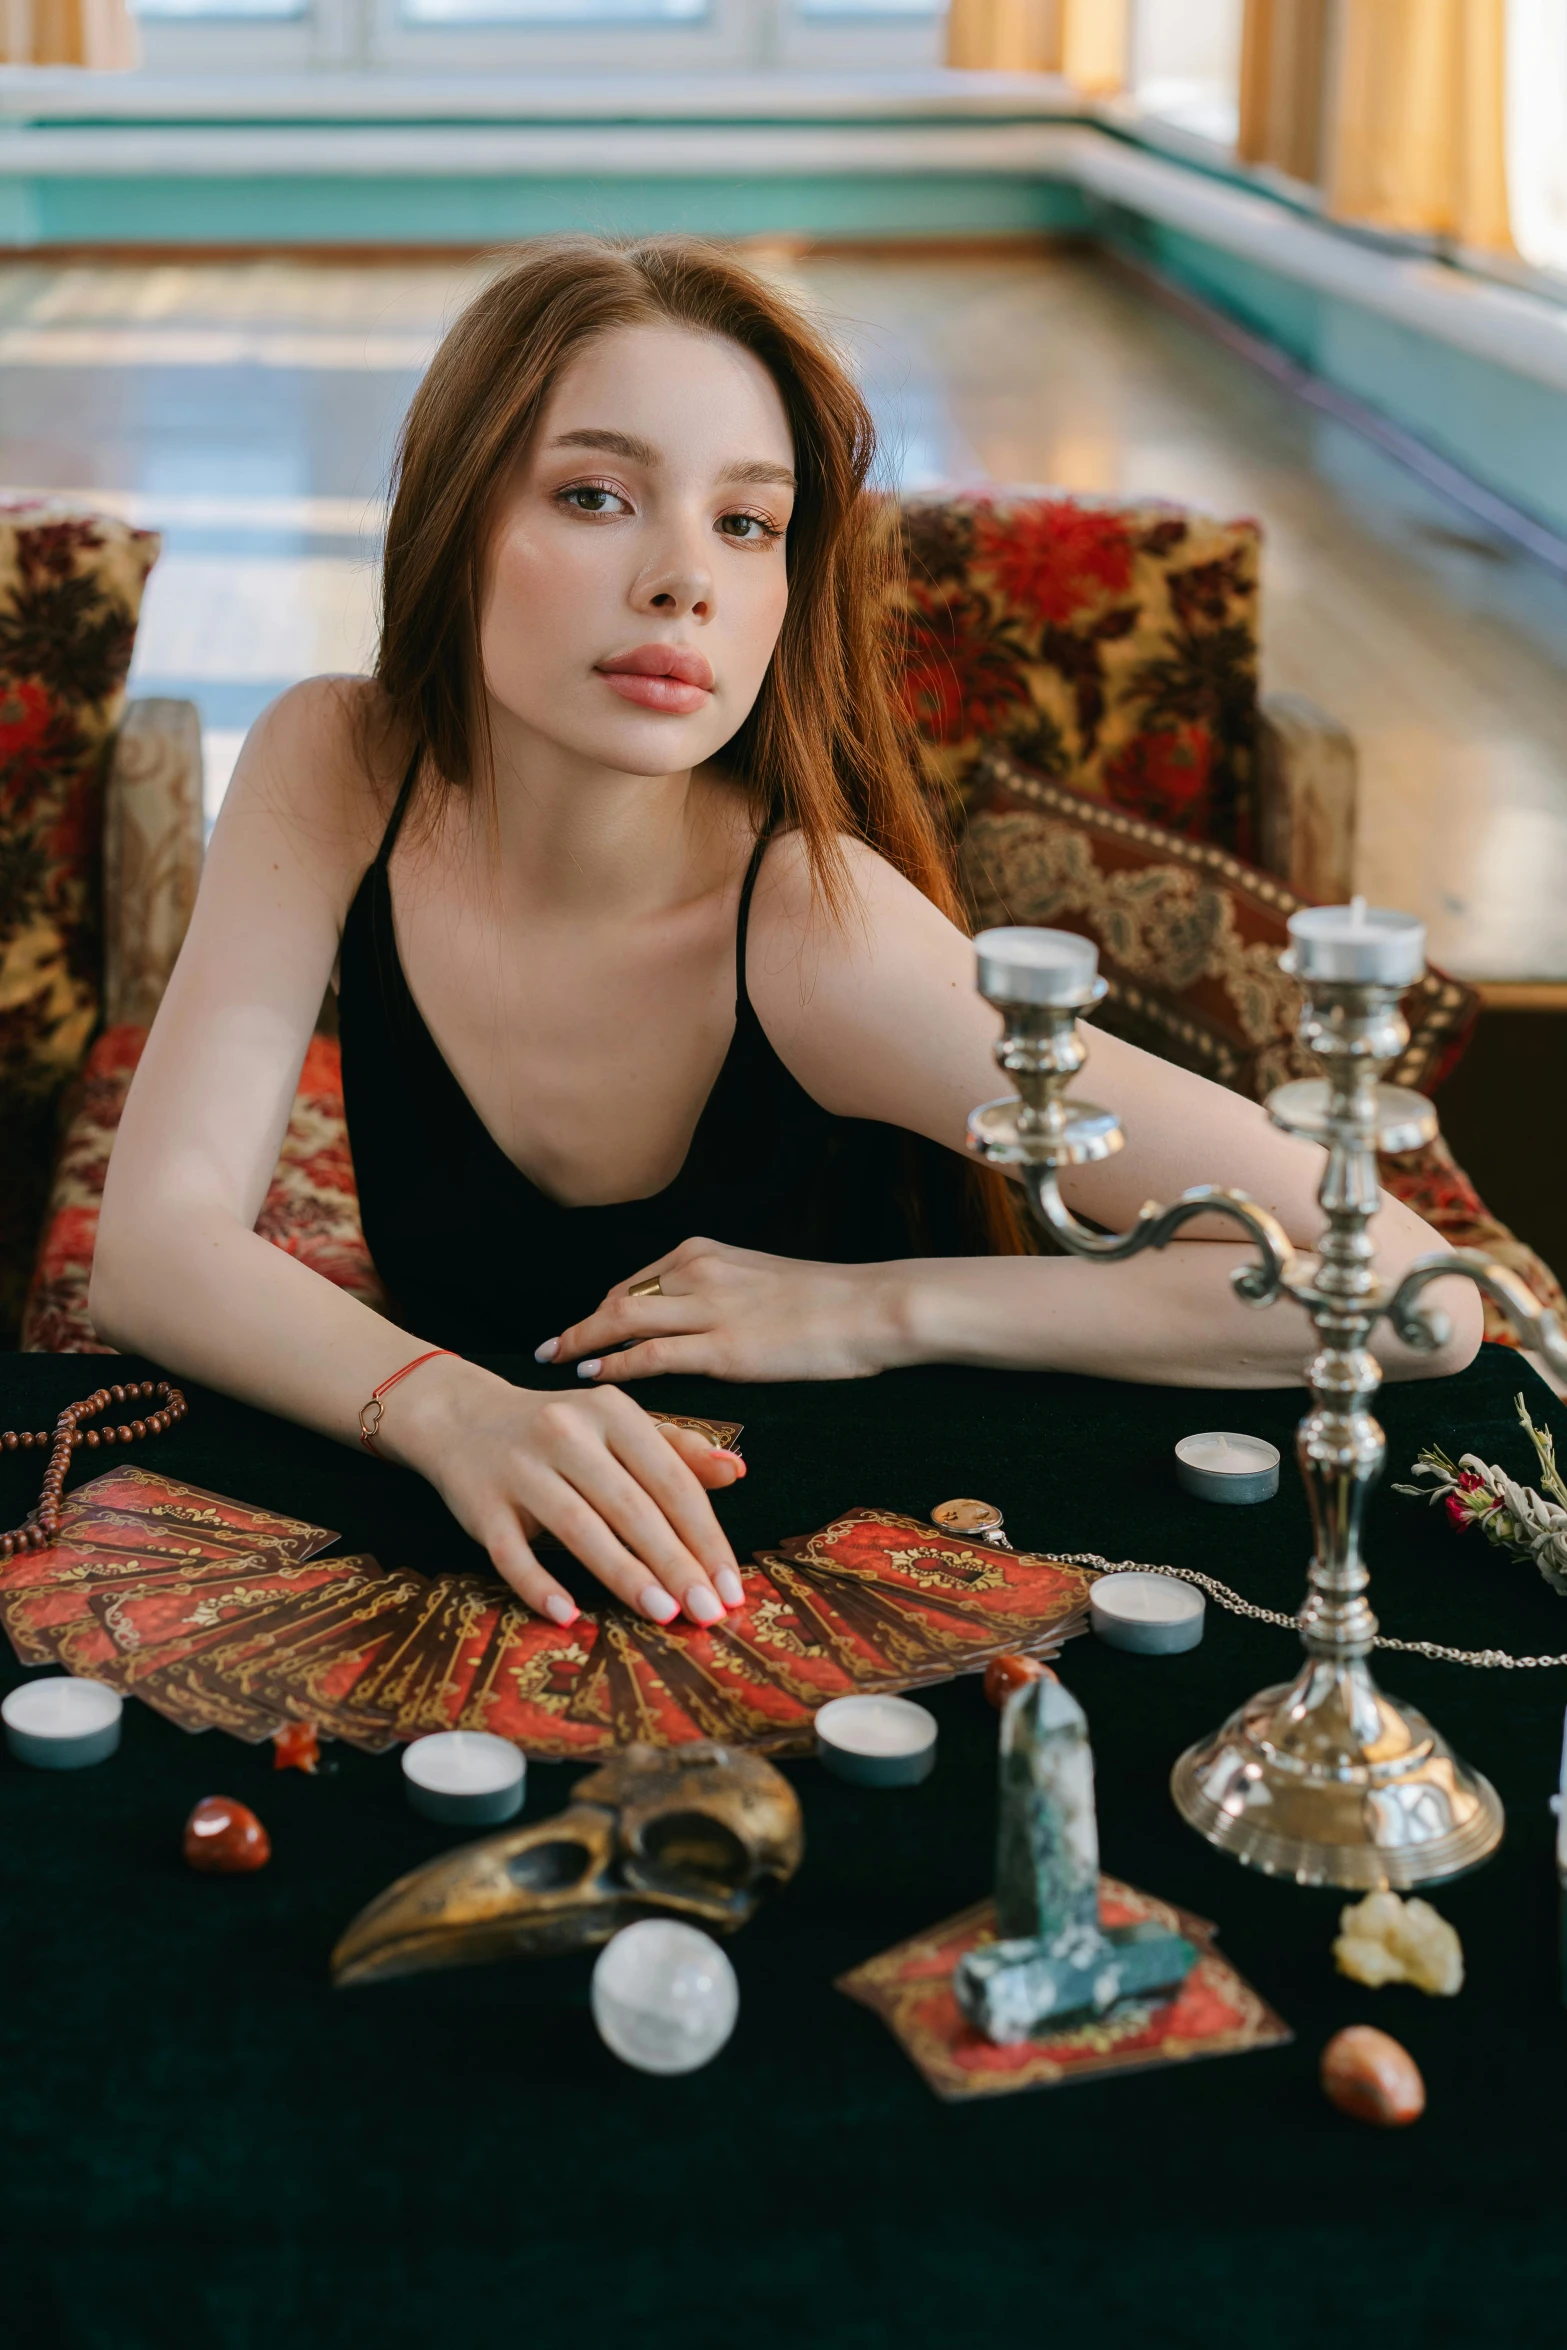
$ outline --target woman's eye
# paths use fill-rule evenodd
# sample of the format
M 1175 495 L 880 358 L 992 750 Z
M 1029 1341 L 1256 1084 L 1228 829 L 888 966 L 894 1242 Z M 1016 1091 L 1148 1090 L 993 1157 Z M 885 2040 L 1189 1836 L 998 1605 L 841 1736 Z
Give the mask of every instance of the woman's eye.
M 747 544 L 761 543 L 779 538 L 782 534 L 778 526 L 768 518 L 759 514 L 735 513 L 719 518 L 718 528 L 722 534 Z
M 620 494 L 605 485 L 595 484 L 570 485 L 559 493 L 560 501 L 576 511 L 595 515 L 626 509 L 626 501 Z

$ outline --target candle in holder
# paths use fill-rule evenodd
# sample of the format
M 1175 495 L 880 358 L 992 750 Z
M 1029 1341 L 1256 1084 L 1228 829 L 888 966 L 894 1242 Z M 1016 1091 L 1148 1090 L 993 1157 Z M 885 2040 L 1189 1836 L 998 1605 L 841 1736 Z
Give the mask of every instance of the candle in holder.
M 405 1749 L 401 1763 L 410 1806 L 427 1817 L 449 1825 L 478 1827 L 498 1824 L 513 1817 L 523 1806 L 526 1760 L 511 1742 L 488 1733 L 460 1731 L 430 1734 L 414 1741 Z
M 974 940 L 978 972 L 978 992 L 989 1001 L 1048 1006 L 1069 1006 L 1093 1000 L 1098 992 L 1097 948 L 1093 941 L 1074 933 L 1045 928 L 1016 926 L 992 929 L 979 933 Z
M 1202 1592 L 1175 1577 L 1152 1572 L 1101 1574 L 1090 1592 L 1090 1614 L 1093 1633 L 1110 1645 L 1134 1653 L 1169 1654 L 1186 1651 L 1201 1642 L 1205 1625 L 1205 1604 Z
M 38 1768 L 60 1770 L 80 1768 L 102 1761 L 117 1750 L 121 1737 L 122 1701 L 117 1692 L 89 1680 L 52 1676 L 13 1688 L 0 1705 L 7 1746 L 14 1758 Z
M 1404 987 L 1417 982 L 1425 968 L 1425 926 L 1416 918 L 1393 910 L 1370 907 L 1358 896 L 1348 906 L 1308 907 L 1289 917 L 1292 968 L 1300 979 L 1370 983 Z
M 1275 1497 L 1279 1486 L 1280 1456 L 1278 1448 L 1265 1440 L 1232 1431 L 1212 1431 L 1191 1435 L 1179 1441 L 1175 1447 L 1177 1480 L 1183 1489 L 1205 1500 L 1227 1504 L 1251 1503 Z
M 937 1735 L 936 1719 L 925 1708 L 897 1696 L 857 1695 L 832 1700 L 818 1709 L 814 1720 L 818 1757 L 837 1777 L 877 1787 L 914 1785 L 928 1776 L 934 1767 Z

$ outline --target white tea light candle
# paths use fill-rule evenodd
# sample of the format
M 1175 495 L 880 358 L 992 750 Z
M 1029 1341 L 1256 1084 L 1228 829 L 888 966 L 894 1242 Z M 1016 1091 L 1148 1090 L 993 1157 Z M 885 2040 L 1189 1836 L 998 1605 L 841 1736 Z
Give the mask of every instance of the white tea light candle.
M 1073 933 L 1038 927 L 1013 926 L 986 930 L 975 937 L 978 992 L 989 1001 L 1066 1007 L 1092 1000 L 1097 992 L 1097 948 L 1092 940 Z
M 1289 917 L 1293 969 L 1299 978 L 1406 986 L 1418 981 L 1425 967 L 1425 927 L 1417 918 L 1389 909 L 1368 907 L 1364 898 L 1356 898 L 1347 906 L 1309 907 Z
M 498 1824 L 515 1816 L 523 1805 L 526 1759 L 509 1741 L 483 1732 L 433 1733 L 414 1741 L 403 1751 L 402 1766 L 408 1801 L 417 1812 L 445 1824 L 477 1827 Z
M 37 1768 L 61 1770 L 87 1767 L 111 1756 L 120 1744 L 123 1703 L 118 1693 L 92 1681 L 53 1676 L 13 1688 L 0 1705 L 7 1747 L 16 1759 Z
M 1151 1572 L 1100 1575 L 1089 1594 L 1092 1631 L 1110 1645 L 1131 1652 L 1153 1654 L 1179 1653 L 1198 1645 L 1205 1629 L 1205 1604 L 1202 1592 L 1176 1578 Z
M 836 1775 L 860 1784 L 880 1787 L 914 1785 L 930 1775 L 935 1763 L 937 1723 L 927 1709 L 899 1697 L 864 1695 L 833 1699 L 816 1711 L 815 1726 L 818 1758 Z
M 1191 1435 L 1179 1441 L 1175 1447 L 1177 1480 L 1184 1490 L 1206 1500 L 1227 1504 L 1251 1503 L 1274 1497 L 1279 1489 L 1280 1454 L 1277 1447 L 1262 1439 L 1232 1431 L 1212 1431 Z

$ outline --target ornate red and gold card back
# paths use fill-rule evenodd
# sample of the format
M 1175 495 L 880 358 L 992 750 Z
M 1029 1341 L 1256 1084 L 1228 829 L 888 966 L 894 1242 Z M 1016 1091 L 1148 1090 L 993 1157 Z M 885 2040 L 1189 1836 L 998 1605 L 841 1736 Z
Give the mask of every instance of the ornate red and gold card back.
M 1013 1648 L 1049 1654 L 1085 1623 L 1088 1577 L 1075 1567 L 946 1534 L 919 1520 L 861 1508 L 766 1553 L 744 1574 L 745 1604 L 710 1629 L 682 1620 L 661 1628 L 608 1600 L 563 1628 L 533 1614 L 488 1576 L 389 1573 L 368 1557 L 321 1558 L 331 1532 L 134 1467 L 112 1469 L 70 1495 L 56 1544 L 0 1567 L 0 1618 L 26 1663 L 51 1662 L 137 1695 L 191 1731 L 217 1726 L 255 1742 L 292 1720 L 373 1750 L 441 1728 L 488 1728 L 538 1756 L 592 1756 L 633 1740 L 673 1746 L 699 1737 L 786 1753 L 809 1751 L 816 1707 L 854 1690 L 894 1691 L 945 1679 Z M 736 1424 L 683 1421 L 715 1441 L 735 1441 Z

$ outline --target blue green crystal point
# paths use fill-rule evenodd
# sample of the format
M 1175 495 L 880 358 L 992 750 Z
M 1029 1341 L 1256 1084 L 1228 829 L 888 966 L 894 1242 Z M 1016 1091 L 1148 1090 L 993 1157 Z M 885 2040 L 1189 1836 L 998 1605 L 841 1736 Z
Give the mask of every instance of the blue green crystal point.
M 996 1900 L 996 1940 L 964 1954 L 954 1973 L 953 1989 L 962 2012 L 995 2043 L 1016 2044 L 1061 2019 L 1082 2013 L 1105 2014 L 1120 2001 L 1173 1990 L 1183 1982 L 1200 1955 L 1193 1944 L 1150 1923 L 1106 1931 L 1099 1920 L 1099 1859 L 1092 1756 L 1083 1709 L 1057 1680 L 1042 1677 L 1017 1689 L 1004 1710 L 1000 1738 L 1000 1807 Z
M 1082 1707 L 1058 1681 L 1042 1676 L 1015 1691 L 1002 1716 L 1000 1739 L 1000 1812 L 996 1889 L 997 1935 L 1010 1939 L 1037 1937 L 1049 1941 L 1074 1925 L 1097 1930 L 1099 1861 L 1092 1753 Z

